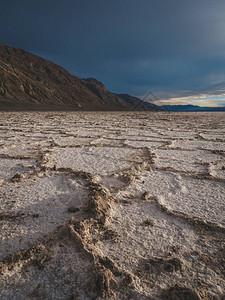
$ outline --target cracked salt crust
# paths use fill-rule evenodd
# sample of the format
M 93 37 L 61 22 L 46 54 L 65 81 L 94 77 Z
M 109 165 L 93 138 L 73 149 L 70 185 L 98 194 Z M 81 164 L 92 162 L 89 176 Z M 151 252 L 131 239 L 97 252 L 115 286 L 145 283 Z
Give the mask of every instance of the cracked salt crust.
M 54 230 L 59 225 L 63 224 L 70 216 L 68 209 L 71 205 L 79 207 L 83 204 L 87 196 L 82 184 L 74 180 L 57 175 L 54 175 L 49 177 L 34 178 L 26 179 L 20 183 L 11 183 L 7 186 L 5 185 L 1 188 L 0 205 L 0 212 L 3 216 L 3 220 L 1 222 L 1 241 L 0 248 L 1 258 L 16 251 L 29 245 L 40 237 Z M 12 218 L 7 218 L 8 214 L 14 216 L 14 223 Z
M 51 154 L 50 156 L 53 166 L 54 164 L 58 167 L 70 167 L 76 170 L 81 170 L 95 174 L 99 174 L 105 175 L 111 173 L 118 172 L 129 167 L 129 163 L 125 159 L 135 152 L 135 150 L 129 149 L 110 147 L 86 147 L 84 148 L 76 148 L 62 149 L 58 149 Z
M 197 293 L 206 292 L 221 299 L 225 291 L 225 284 L 223 272 L 224 236 L 225 219 L 224 212 L 225 169 L 224 144 L 224 113 L 185 113 L 105 112 L 86 112 L 6 113 L 0 112 L 0 181 L 1 263 L 4 267 L 0 279 L 0 297 L 4 299 L 72 299 L 76 297 L 84 300 L 93 299 L 93 283 L 103 284 L 104 289 L 109 285 L 118 299 L 162 299 L 162 294 L 175 284 L 188 286 Z M 79 170 L 84 176 L 89 176 L 109 193 L 114 200 L 110 205 L 110 215 L 106 221 L 106 228 L 96 227 L 94 231 L 88 225 L 88 189 L 83 178 L 76 175 Z M 117 274 L 110 269 L 110 263 L 105 265 L 99 262 L 102 269 L 106 268 L 112 275 L 111 281 L 103 277 L 96 278 L 93 258 L 84 250 L 88 246 L 101 257 L 108 259 L 132 277 L 130 285 L 126 282 L 121 283 Z M 81 234 L 81 248 L 68 234 L 67 228 L 72 220 L 82 228 L 80 221 L 87 221 L 87 240 L 85 245 Z M 38 245 L 42 251 L 28 261 L 22 259 L 8 266 L 9 254 L 16 259 L 23 247 L 26 251 Z M 169 258 L 176 258 L 183 268 L 169 270 L 163 265 Z M 143 200 L 143 194 L 146 190 L 150 195 L 147 200 Z M 15 174 L 18 181 L 11 180 Z M 153 266 L 155 261 L 159 261 L 159 265 Z M 72 213 L 67 210 L 72 206 Z M 76 214 L 76 208 L 81 208 Z

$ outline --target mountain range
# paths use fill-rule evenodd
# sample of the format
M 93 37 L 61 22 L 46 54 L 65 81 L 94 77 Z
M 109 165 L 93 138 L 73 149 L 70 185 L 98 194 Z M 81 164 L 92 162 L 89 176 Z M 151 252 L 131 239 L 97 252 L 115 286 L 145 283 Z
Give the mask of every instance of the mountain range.
M 80 78 L 71 74 L 64 68 L 56 64 L 24 50 L 13 47 L 0 43 L 0 110 L 116 110 L 127 111 L 138 110 L 155 111 L 159 110 L 176 111 L 224 111 L 225 107 L 202 107 L 194 105 L 170 105 L 158 106 L 127 94 L 117 94 L 109 91 L 102 82 L 94 78 Z
M 168 111 L 225 111 L 225 107 L 203 107 L 195 105 L 164 105 L 161 107 Z
M 62 67 L 56 64 L 21 49 L 16 48 L 0 43 L 0 109 L 5 110 L 151 110 L 149 111 L 161 110 L 158 106 L 145 102 L 138 98 L 125 94 L 115 94 L 106 89 L 103 83 L 93 78 L 89 78 L 83 79 L 76 76 L 72 75 Z

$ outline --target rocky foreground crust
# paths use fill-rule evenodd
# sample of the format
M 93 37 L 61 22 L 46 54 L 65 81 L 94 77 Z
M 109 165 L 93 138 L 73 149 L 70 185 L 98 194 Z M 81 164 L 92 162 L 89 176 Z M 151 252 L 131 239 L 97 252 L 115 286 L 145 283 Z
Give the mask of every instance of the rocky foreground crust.
M 225 287 L 225 227 L 224 202 L 225 172 L 224 113 L 161 113 L 87 112 L 51 112 L 15 113 L 0 112 L 0 135 L 1 139 L 0 158 L 0 298 L 8 300 L 38 299 L 71 300 L 111 299 L 152 300 L 209 300 L 224 299 Z

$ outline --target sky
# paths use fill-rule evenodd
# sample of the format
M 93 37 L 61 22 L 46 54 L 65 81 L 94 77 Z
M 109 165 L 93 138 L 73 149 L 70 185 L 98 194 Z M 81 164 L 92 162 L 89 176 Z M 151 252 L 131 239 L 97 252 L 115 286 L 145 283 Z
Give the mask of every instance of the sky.
M 74 75 L 85 78 L 93 77 L 103 82 L 108 89 L 117 93 L 128 93 L 159 105 L 166 104 L 190 104 L 204 106 L 225 106 L 225 0 L 219 0 L 68 0 L 64 1 L 52 0 L 2 0 L 0 14 L 0 42 L 16 47 L 21 48 L 61 65 Z M 157 97 L 152 97 L 151 91 Z

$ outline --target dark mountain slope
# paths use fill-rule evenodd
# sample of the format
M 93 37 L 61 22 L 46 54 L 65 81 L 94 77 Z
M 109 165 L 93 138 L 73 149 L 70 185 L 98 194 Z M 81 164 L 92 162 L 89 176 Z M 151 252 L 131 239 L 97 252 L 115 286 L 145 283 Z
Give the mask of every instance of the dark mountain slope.
M 116 94 L 116 95 L 124 100 L 127 104 L 132 106 L 132 110 L 161 110 L 159 109 L 164 110 L 157 106 L 148 102 L 145 102 L 138 98 L 127 94 Z
M 125 101 L 115 94 L 112 93 L 105 88 L 104 84 L 97 80 L 93 78 L 88 78 L 86 79 L 81 79 L 81 81 L 86 88 L 87 88 L 95 95 L 100 99 L 101 99 L 102 104 L 107 105 L 109 104 L 109 100 L 110 101 L 110 105 L 114 106 L 118 106 L 125 109 L 129 107 Z
M 0 97 L 7 99 L 11 102 L 15 102 L 18 104 L 29 105 L 54 106 L 79 108 L 81 106 L 100 106 L 101 104 L 99 100 L 96 96 L 83 86 L 79 78 L 71 75 L 68 71 L 57 65 L 25 51 L 4 45 L 0 43 L 0 69 L 1 67 L 0 80 L 1 84 L 0 91 Z
M 132 110 L 133 104 L 118 95 L 112 93 L 106 89 L 102 83 L 97 80 L 92 78 L 84 79 L 71 75 L 67 70 L 51 62 L 23 50 L 8 46 L 0 43 L 0 109 L 48 109 L 99 110 Z M 157 111 L 157 106 L 153 109 Z M 147 104 L 148 109 L 152 110 Z

